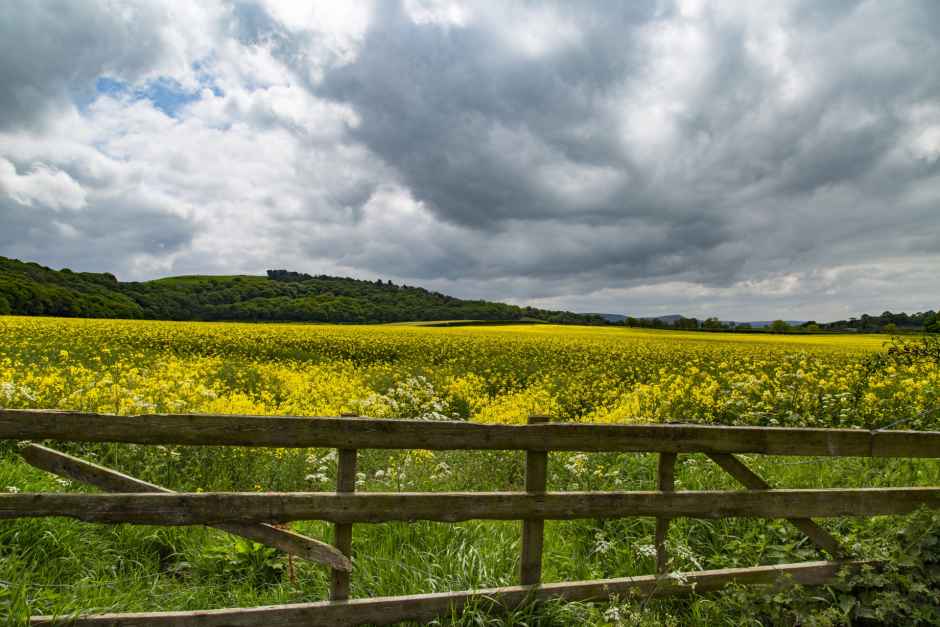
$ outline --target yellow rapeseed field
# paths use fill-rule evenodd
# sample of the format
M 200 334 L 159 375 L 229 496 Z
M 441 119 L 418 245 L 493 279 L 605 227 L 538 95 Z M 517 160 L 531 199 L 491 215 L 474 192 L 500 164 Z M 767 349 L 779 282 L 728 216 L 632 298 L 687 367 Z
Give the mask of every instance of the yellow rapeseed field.
M 300 415 L 337 415 L 344 411 L 379 417 L 439 419 L 452 418 L 484 422 L 519 423 L 530 413 L 545 413 L 566 421 L 621 422 L 692 422 L 738 424 L 879 427 L 905 419 L 914 428 L 936 427 L 928 409 L 940 404 L 940 369 L 925 363 L 866 371 L 865 358 L 882 349 L 886 336 L 781 336 L 758 334 L 714 334 L 544 325 L 522 326 L 434 328 L 404 325 L 369 326 L 196 323 L 0 317 L 0 406 L 59 408 L 128 414 L 181 412 Z

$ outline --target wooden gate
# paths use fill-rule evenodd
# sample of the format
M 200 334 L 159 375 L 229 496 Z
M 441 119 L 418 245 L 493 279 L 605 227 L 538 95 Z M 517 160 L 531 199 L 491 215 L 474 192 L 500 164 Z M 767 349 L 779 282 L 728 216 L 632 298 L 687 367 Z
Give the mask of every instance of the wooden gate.
M 907 514 L 921 507 L 940 508 L 940 487 L 857 489 L 773 489 L 735 456 L 739 454 L 929 458 L 940 458 L 940 432 L 882 431 L 681 425 L 614 425 L 555 423 L 537 415 L 521 426 L 349 417 L 266 417 L 219 415 L 157 415 L 123 416 L 62 411 L 0 409 L 0 439 L 284 447 L 324 447 L 338 449 L 337 490 L 329 493 L 176 493 L 42 446 L 28 445 L 21 449 L 25 460 L 36 466 L 113 493 L 38 493 L 0 494 L 0 519 L 62 515 L 90 522 L 165 525 L 211 525 L 332 568 L 330 601 L 263 607 L 199 611 L 87 615 L 75 618 L 74 625 L 167 626 L 388 624 L 404 620 L 425 620 L 459 611 L 469 603 L 490 603 L 495 610 L 550 598 L 591 601 L 634 595 L 661 596 L 716 590 L 728 584 L 797 583 L 811 585 L 831 582 L 840 569 L 865 563 L 851 560 L 837 540 L 811 519 L 821 517 Z M 349 599 L 350 549 L 354 523 L 421 520 L 455 522 L 475 519 L 522 520 L 520 586 L 393 597 Z M 517 450 L 526 451 L 526 492 L 370 493 L 354 492 L 358 449 Z M 783 518 L 791 521 L 831 560 L 705 571 L 667 575 L 665 538 L 669 520 L 678 517 L 712 518 L 733 517 Z M 540 577 L 544 520 L 633 517 L 656 517 L 657 575 L 543 584 Z M 546 492 L 547 458 L 550 451 L 659 453 L 657 491 L 583 492 Z M 677 454 L 704 453 L 747 489 L 743 491 L 674 491 L 673 476 Z M 335 546 L 270 525 L 297 520 L 321 520 L 335 523 Z M 32 624 L 50 624 L 56 619 L 37 615 Z

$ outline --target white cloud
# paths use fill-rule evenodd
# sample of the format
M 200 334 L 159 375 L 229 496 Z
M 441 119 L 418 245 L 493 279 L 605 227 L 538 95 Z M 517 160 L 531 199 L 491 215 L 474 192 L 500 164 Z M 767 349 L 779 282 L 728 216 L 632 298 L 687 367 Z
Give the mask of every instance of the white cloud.
M 86 206 L 86 194 L 84 189 L 65 172 L 58 170 L 43 163 L 34 163 L 28 172 L 19 175 L 14 164 L 7 160 L 0 158 L 0 194 L 4 193 L 20 204 L 30 206 L 40 204 L 55 210 L 77 210 Z
M 465 26 L 471 18 L 470 8 L 463 3 L 450 0 L 405 0 L 404 4 L 405 10 L 411 19 L 418 24 L 436 24 L 448 26 Z

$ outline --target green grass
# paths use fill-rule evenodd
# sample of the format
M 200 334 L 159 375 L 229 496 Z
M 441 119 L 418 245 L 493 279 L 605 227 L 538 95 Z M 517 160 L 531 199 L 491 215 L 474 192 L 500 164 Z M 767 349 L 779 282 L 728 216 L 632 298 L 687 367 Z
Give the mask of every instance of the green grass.
M 254 547 L 245 548 L 229 535 L 210 529 L 88 524 L 66 519 L 36 519 L 0 523 L 0 611 L 7 613 L 5 625 L 24 621 L 29 613 L 189 610 L 313 601 L 327 597 L 328 573 L 323 567 L 294 559 L 294 581 L 289 578 L 285 558 Z M 355 570 L 351 579 L 354 597 L 398 595 L 508 585 L 518 582 L 519 522 L 478 522 L 455 524 L 432 523 L 356 525 L 354 535 Z M 232 462 L 219 449 L 71 444 L 69 450 L 178 490 L 253 490 L 252 479 L 263 470 L 276 482 L 274 489 L 312 489 L 302 474 L 309 453 L 327 458 L 329 451 L 253 452 L 254 465 L 241 474 L 231 472 Z M 546 582 L 651 574 L 655 561 L 643 547 L 652 544 L 653 520 L 646 517 L 614 520 L 551 521 L 546 524 L 544 578 Z M 737 519 L 710 521 L 678 519 L 670 527 L 671 570 L 694 570 L 820 559 L 812 546 L 787 522 Z M 522 489 L 522 455 L 496 452 L 458 452 L 438 454 L 435 460 L 463 470 L 444 478 L 402 454 L 368 450 L 361 455 L 360 469 L 369 477 L 359 489 L 377 491 L 397 489 L 397 479 L 375 478 L 376 471 L 404 468 L 403 490 L 469 490 Z M 748 465 L 775 485 L 790 487 L 866 487 L 940 484 L 940 464 L 934 461 L 753 457 Z M 648 624 L 714 624 L 715 598 L 703 596 L 687 600 L 632 602 L 616 605 L 552 604 L 501 617 L 471 610 L 459 621 L 463 624 L 603 624 L 614 612 Z M 595 454 L 585 456 L 557 453 L 550 456 L 550 489 L 652 489 L 656 468 L 655 455 Z M 868 519 L 838 519 L 822 523 L 859 557 L 876 558 L 885 555 L 901 521 L 893 516 Z M 12 485 L 22 491 L 55 491 L 85 489 L 75 485 L 62 486 L 54 477 L 27 465 L 7 446 L 0 462 L 0 490 Z M 682 456 L 676 472 L 679 489 L 736 489 L 735 482 L 701 455 Z M 317 522 L 299 522 L 293 528 L 329 542 L 331 526 Z M 323 461 L 327 478 L 323 490 L 334 475 L 328 461 Z

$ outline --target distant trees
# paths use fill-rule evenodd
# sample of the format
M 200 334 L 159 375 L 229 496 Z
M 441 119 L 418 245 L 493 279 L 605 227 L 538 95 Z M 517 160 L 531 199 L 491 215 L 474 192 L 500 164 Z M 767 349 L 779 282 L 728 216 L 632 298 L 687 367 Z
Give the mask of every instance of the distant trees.
M 673 326 L 678 329 L 689 330 L 697 330 L 699 327 L 699 322 L 697 318 L 689 318 L 681 317 L 674 321 Z
M 721 330 L 725 327 L 718 318 L 714 317 L 710 317 L 702 322 L 702 328 L 708 330 Z
M 931 311 L 925 318 L 924 323 L 924 330 L 930 333 L 940 333 L 940 312 L 935 312 Z
M 637 318 L 628 316 L 623 322 L 624 325 L 629 327 L 648 328 L 652 328 L 661 329 L 670 327 L 664 321 L 658 318 Z
M 301 273 L 282 269 L 267 270 L 267 276 L 202 276 L 178 277 L 140 283 L 119 283 L 113 274 L 56 271 L 38 264 L 0 257 L 0 315 L 11 314 L 185 320 L 297 321 L 374 323 L 416 320 L 535 320 L 558 323 L 607 324 L 600 316 L 539 309 L 478 300 L 463 300 L 419 287 L 393 284 L 391 280 L 366 280 Z M 923 331 L 940 334 L 940 313 L 932 310 L 913 314 L 885 312 L 877 316 L 868 315 L 825 324 L 810 321 L 792 329 L 784 320 L 776 320 L 765 329 L 753 329 L 746 323 L 735 325 L 732 330 L 747 332 L 785 332 L 852 331 L 896 333 Z M 714 316 L 704 319 L 668 316 L 663 319 L 627 317 L 622 324 L 632 327 L 714 331 L 730 328 Z
M 36 264 L 0 257 L 0 313 L 86 317 L 107 317 L 188 320 L 293 321 L 372 323 L 418 320 L 441 320 L 462 319 L 515 321 L 525 318 L 561 323 L 605 324 L 600 317 L 561 311 L 551 311 L 479 300 L 467 301 L 417 287 L 396 286 L 390 281 L 371 281 L 294 272 L 282 269 L 267 270 L 267 276 L 198 276 L 178 277 L 140 283 L 119 283 L 113 275 L 56 271 Z
M 828 330 L 853 330 L 863 332 L 876 332 L 882 330 L 886 324 L 895 324 L 897 331 L 917 331 L 926 330 L 930 320 L 937 315 L 933 310 L 911 314 L 907 314 L 903 312 L 897 313 L 886 311 L 879 315 L 875 316 L 864 314 L 858 318 L 853 318 L 831 322 L 821 326 Z
M 269 268 L 266 272 L 269 279 L 279 281 L 292 282 L 308 280 L 314 278 L 310 275 L 281 269 L 270 270 Z
M 772 332 L 779 333 L 783 333 L 788 331 L 791 329 L 790 325 L 786 322 L 780 319 L 772 321 L 768 329 Z
M 141 307 L 130 298 L 115 291 L 111 288 L 113 276 L 89 273 L 57 272 L 33 263 L 27 263 L 0 257 L 0 313 L 35 315 L 50 315 L 70 317 L 105 317 L 138 318 L 142 312 Z

